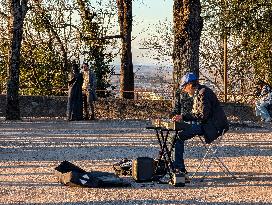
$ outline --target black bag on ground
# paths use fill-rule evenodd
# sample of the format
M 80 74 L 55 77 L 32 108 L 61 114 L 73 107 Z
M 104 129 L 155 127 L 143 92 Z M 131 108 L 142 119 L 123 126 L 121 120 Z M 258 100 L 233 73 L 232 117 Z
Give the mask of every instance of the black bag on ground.
M 88 172 L 69 162 L 65 161 L 55 168 L 57 177 L 59 182 L 65 185 L 72 186 L 89 187 L 93 188 L 112 187 L 126 187 L 131 185 L 127 182 L 115 175 L 115 174 L 111 173 L 96 171 Z
M 137 182 L 141 182 L 150 181 L 153 179 L 154 169 L 154 160 L 153 158 L 145 157 L 138 157 L 132 161 L 132 175 L 133 179 L 137 181 Z
M 115 174 L 111 173 L 96 171 L 81 173 L 73 171 L 65 173 L 60 173 L 58 178 L 60 183 L 61 183 L 68 186 L 74 186 L 85 187 L 96 188 L 117 187 L 125 187 L 130 186 L 130 184 L 117 176 Z
M 80 173 L 86 173 L 86 171 L 79 167 L 73 164 L 68 161 L 64 161 L 54 169 L 57 171 L 63 173 L 71 172 L 72 171 Z

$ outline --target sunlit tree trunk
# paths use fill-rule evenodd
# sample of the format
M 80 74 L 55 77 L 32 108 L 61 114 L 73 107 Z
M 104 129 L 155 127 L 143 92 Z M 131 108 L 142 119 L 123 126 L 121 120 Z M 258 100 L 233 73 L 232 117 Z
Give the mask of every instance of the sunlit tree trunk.
M 178 83 L 181 77 L 188 71 L 192 71 L 199 75 L 199 52 L 200 38 L 203 25 L 203 21 L 201 15 L 201 9 L 200 0 L 174 0 L 173 12 L 174 30 L 174 47 L 173 52 L 174 72 L 173 79 L 174 77 L 174 82 Z
M 181 78 L 184 74 L 190 71 L 194 72 L 198 77 L 199 73 L 199 52 L 200 38 L 203 25 L 203 20 L 201 16 L 201 9 L 200 0 L 174 0 L 173 12 L 174 30 L 174 37 L 173 60 L 174 65 L 173 72 L 174 90 L 175 96 L 181 103 L 181 113 L 187 113 L 191 111 L 192 107 L 192 99 L 188 95 L 184 93 L 180 93 L 177 89 Z
M 132 21 L 132 0 L 117 0 L 118 9 L 118 13 L 120 29 L 120 33 L 122 37 L 122 44 L 121 65 L 121 76 L 120 80 L 121 98 L 132 99 L 134 99 L 134 77 L 132 60 L 131 43 Z
M 9 55 L 8 70 L 7 89 L 6 104 L 7 102 L 6 111 L 6 120 L 20 120 L 19 95 L 19 80 L 20 68 L 19 70 L 20 62 L 20 53 L 23 31 L 23 24 L 24 20 L 27 10 L 27 0 L 20 0 L 22 1 L 14 0 L 9 0 L 10 12 L 9 30 L 10 38 L 10 46 Z

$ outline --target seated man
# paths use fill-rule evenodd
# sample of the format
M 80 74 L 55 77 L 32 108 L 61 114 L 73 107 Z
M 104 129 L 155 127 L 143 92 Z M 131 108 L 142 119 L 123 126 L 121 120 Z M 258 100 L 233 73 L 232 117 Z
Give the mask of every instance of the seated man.
M 206 143 L 210 143 L 216 139 L 221 135 L 223 131 L 227 131 L 229 127 L 228 121 L 226 116 L 214 92 L 209 88 L 203 85 L 199 84 L 197 76 L 193 73 L 187 73 L 181 80 L 180 88 L 184 92 L 188 93 L 190 97 L 193 97 L 193 107 L 191 113 L 184 114 L 180 113 L 175 113 L 172 119 L 174 121 L 181 121 L 190 122 L 183 130 L 179 132 L 174 147 L 173 160 L 173 164 L 176 172 L 182 172 L 186 173 L 186 171 L 183 157 L 184 149 L 184 144 L 185 140 L 192 138 L 197 135 L 203 135 Z M 176 104 L 177 107 L 183 107 L 177 104 Z
M 261 80 L 259 80 L 257 84 L 258 87 L 257 87 L 259 91 L 257 95 L 256 93 L 258 99 L 256 101 L 256 116 L 260 116 L 263 122 L 271 122 L 271 117 L 268 110 L 268 106 L 272 104 L 272 90 L 270 86 L 263 81 Z

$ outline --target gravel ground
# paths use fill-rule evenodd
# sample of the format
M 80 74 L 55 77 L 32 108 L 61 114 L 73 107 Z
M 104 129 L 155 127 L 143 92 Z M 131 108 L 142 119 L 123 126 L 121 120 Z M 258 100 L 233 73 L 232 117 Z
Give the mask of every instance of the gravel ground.
M 217 166 L 212 166 L 207 178 L 202 182 L 200 177 L 203 170 L 200 170 L 199 175 L 183 188 L 177 188 L 170 185 L 153 182 L 147 183 L 136 183 L 129 177 L 123 178 L 133 184 L 128 188 L 85 188 L 64 186 L 57 182 L 53 169 L 60 164 L 63 160 L 67 160 L 88 171 L 96 170 L 101 171 L 113 172 L 112 165 L 125 157 L 132 159 L 141 156 L 157 157 L 159 149 L 155 135 L 152 131 L 145 129 L 149 122 L 129 120 L 124 121 L 112 120 L 114 121 L 104 120 L 69 122 L 59 119 L 55 120 L 27 119 L 15 122 L 7 122 L 0 118 L 0 204 L 65 204 L 69 205 L 76 204 L 191 204 L 201 205 L 206 204 L 216 205 L 231 204 L 253 205 L 258 204 L 272 204 L 272 141 L 271 124 L 258 125 L 248 121 L 242 124 L 234 124 L 229 132 L 225 134 L 224 144 L 219 151 L 224 162 L 237 177 L 237 180 L 225 175 Z M 188 141 L 185 155 L 189 173 L 195 171 L 204 147 L 199 146 L 197 138 Z

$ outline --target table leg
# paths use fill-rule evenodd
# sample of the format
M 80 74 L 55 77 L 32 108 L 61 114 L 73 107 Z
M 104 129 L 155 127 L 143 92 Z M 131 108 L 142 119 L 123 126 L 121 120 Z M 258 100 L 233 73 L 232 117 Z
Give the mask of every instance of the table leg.
M 160 130 L 160 132 L 157 132 L 157 135 L 161 150 L 159 154 L 158 164 L 157 166 L 159 165 L 162 160 L 163 157 L 164 161 L 164 165 L 168 174 L 169 174 L 171 181 L 173 178 L 174 169 L 173 164 L 171 159 L 171 155 L 172 147 L 173 145 L 171 144 L 170 150 L 168 149 L 167 142 L 169 135 L 170 131 L 169 130 Z M 156 171 L 158 167 L 155 168 Z M 163 132 L 165 131 L 165 133 Z

